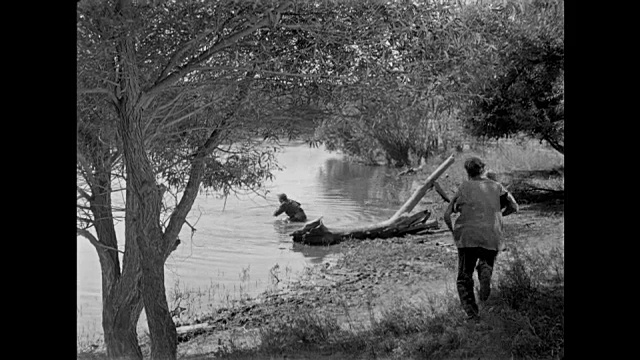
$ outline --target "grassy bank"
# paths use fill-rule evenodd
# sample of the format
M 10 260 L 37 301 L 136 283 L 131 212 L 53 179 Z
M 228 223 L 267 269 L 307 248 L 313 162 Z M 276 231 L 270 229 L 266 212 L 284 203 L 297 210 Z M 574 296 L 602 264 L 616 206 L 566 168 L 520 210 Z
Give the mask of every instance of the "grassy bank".
M 449 171 L 442 184 L 451 192 L 466 178 L 460 161 L 470 155 L 481 156 L 522 205 L 520 214 L 505 218 L 506 251 L 500 254 L 494 276 L 492 295 L 481 307 L 481 321 L 468 322 L 460 306 L 455 286 L 456 257 L 450 234 L 351 243 L 337 267 L 353 271 L 387 275 L 388 281 L 374 281 L 375 290 L 365 293 L 360 303 L 342 303 L 343 311 L 326 312 L 304 311 L 293 312 L 286 320 L 260 329 L 260 346 L 226 353 L 225 358 L 285 358 L 422 359 L 561 359 L 564 355 L 564 169 L 563 156 L 534 142 L 501 143 L 470 150 L 457 154 L 458 162 Z M 433 159 L 418 178 L 426 176 L 442 159 Z M 442 214 L 444 203 L 434 207 L 436 217 Z M 424 201 L 433 204 L 435 198 Z
M 286 321 L 278 322 L 260 330 L 260 345 L 253 349 L 236 350 L 226 354 L 224 358 L 235 359 L 298 358 L 405 359 L 561 359 L 564 352 L 564 253 L 562 244 L 558 242 L 544 250 L 522 244 L 512 244 L 511 249 L 500 255 L 494 280 L 492 295 L 486 303 L 481 305 L 481 320 L 469 322 L 461 310 L 452 279 L 450 288 L 422 297 L 406 296 L 410 274 L 400 275 L 395 287 L 389 287 L 401 295 L 377 304 L 367 303 L 364 312 L 351 307 L 342 312 L 321 313 L 309 311 L 295 311 Z M 403 252 L 417 257 L 424 254 L 424 248 L 414 240 L 407 239 Z M 377 245 L 380 258 L 393 251 L 393 243 Z M 356 246 L 346 255 L 363 251 Z M 532 230 L 529 239 L 535 241 L 536 231 Z M 358 321 L 357 313 L 369 321 Z M 516 229 L 527 225 L 514 223 Z M 363 248 L 371 245 L 362 243 Z M 534 210 L 524 209 L 524 213 Z
M 464 180 L 463 159 L 471 155 L 481 156 L 522 205 L 520 212 L 505 218 L 506 251 L 500 253 L 496 263 L 491 298 L 481 306 L 481 321 L 468 322 L 461 308 L 455 288 L 457 265 L 456 251 L 450 232 L 381 240 L 343 242 L 341 255 L 305 270 L 296 281 L 251 300 L 198 317 L 200 322 L 211 324 L 210 328 L 181 336 L 178 351 L 180 359 L 527 359 L 562 359 L 564 351 L 564 171 L 562 156 L 533 143 L 518 144 L 508 143 L 470 150 L 457 154 L 457 161 L 441 180 L 442 187 L 451 193 Z M 445 204 L 432 192 L 428 192 L 423 205 L 432 206 L 434 217 L 441 218 Z M 419 184 L 441 160 L 432 158 L 422 171 L 414 175 Z M 84 359 L 104 359 L 104 353 L 87 352 L 77 357 Z M 143 341 L 143 351 L 148 354 L 148 346 Z

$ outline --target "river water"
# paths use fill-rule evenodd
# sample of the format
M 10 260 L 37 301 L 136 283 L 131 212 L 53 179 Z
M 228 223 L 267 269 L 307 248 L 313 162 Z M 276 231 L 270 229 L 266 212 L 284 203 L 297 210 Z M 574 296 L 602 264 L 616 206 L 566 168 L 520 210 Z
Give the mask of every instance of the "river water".
M 275 179 L 266 186 L 270 193 L 265 198 L 254 194 L 231 196 L 226 199 L 203 194 L 198 197 L 187 220 L 197 229 L 194 233 L 186 224 L 180 234 L 181 244 L 168 259 L 165 268 L 165 282 L 170 306 L 178 305 L 189 308 L 191 312 L 219 306 L 242 297 L 252 297 L 274 285 L 276 279 L 292 279 L 307 265 L 322 262 L 327 255 L 340 251 L 340 245 L 328 247 L 313 247 L 293 243 L 289 234 L 301 225 L 287 223 L 285 213 L 276 218 L 272 214 L 278 205 L 277 194 L 282 192 L 301 203 L 309 221 L 321 217 L 329 228 L 368 224 L 389 218 L 411 194 L 411 180 L 398 179 L 396 170 L 381 166 L 367 166 L 346 161 L 339 153 L 325 151 L 324 147 L 312 148 L 303 143 L 288 143 L 278 155 L 278 162 L 284 170 L 275 172 Z M 99 261 L 95 250 L 85 238 L 77 237 L 77 335 L 89 338 L 101 336 L 101 285 Z M 138 330 L 147 327 L 143 312 Z M 123 226 L 117 226 L 119 240 L 123 238 Z M 175 294 L 183 294 L 180 302 Z M 200 296 L 188 295 L 199 292 Z

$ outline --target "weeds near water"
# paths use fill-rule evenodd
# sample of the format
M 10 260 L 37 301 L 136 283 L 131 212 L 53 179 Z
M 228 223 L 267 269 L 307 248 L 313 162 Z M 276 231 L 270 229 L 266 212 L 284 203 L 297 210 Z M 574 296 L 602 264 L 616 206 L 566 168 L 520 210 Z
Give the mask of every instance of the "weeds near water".
M 272 284 L 277 286 L 278 283 L 280 283 L 280 268 L 279 264 L 276 263 L 269 271 L 269 277 L 270 281 Z
M 103 350 L 104 346 L 104 342 L 103 337 L 101 333 L 101 329 L 98 331 L 98 326 L 95 322 L 89 327 L 83 327 L 77 331 L 76 337 L 77 339 L 77 353 L 89 354 L 98 351 Z
M 304 349 L 321 348 L 326 344 L 331 344 L 336 342 L 344 332 L 340 327 L 336 318 L 332 316 L 322 316 L 309 312 L 302 312 L 294 315 L 290 320 L 280 322 L 275 326 L 261 332 L 261 349 L 271 353 L 277 353 L 293 349 Z
M 173 287 L 168 290 L 167 295 L 168 305 L 175 323 L 179 326 L 198 322 L 216 312 L 216 308 L 226 308 L 233 307 L 236 302 L 243 303 L 251 299 L 250 294 L 251 288 L 257 289 L 260 287 L 258 282 L 251 283 L 250 270 L 250 265 L 241 271 L 238 275 L 240 281 L 239 285 L 234 283 L 232 287 L 228 287 L 223 284 L 214 283 L 212 279 L 207 287 L 189 287 L 182 284 L 178 277 L 174 282 Z
M 270 284 L 277 289 L 278 286 L 285 285 L 291 281 L 293 273 L 292 269 L 288 266 L 285 266 L 283 274 L 282 269 L 277 262 L 274 266 L 269 269 L 269 274 L 268 276 Z M 312 270 L 306 266 L 303 270 L 303 272 Z
M 239 278 L 241 282 L 247 282 L 250 278 L 250 265 L 248 265 L 247 268 L 242 268 L 240 275 L 239 273 Z
M 368 327 L 351 325 L 342 327 L 336 315 L 319 315 L 311 313 L 294 314 L 293 318 L 261 333 L 260 353 L 273 354 L 302 351 L 340 352 L 354 357 L 375 358 L 380 356 L 397 359 L 422 358 L 436 358 L 441 354 L 447 354 L 464 345 L 463 337 L 456 328 L 462 323 L 460 310 L 455 307 L 458 303 L 447 297 L 444 302 L 445 306 L 432 315 L 432 307 L 438 302 L 420 303 L 412 303 L 399 299 L 394 305 L 382 311 L 379 318 L 375 318 L 373 309 L 368 308 L 371 321 Z

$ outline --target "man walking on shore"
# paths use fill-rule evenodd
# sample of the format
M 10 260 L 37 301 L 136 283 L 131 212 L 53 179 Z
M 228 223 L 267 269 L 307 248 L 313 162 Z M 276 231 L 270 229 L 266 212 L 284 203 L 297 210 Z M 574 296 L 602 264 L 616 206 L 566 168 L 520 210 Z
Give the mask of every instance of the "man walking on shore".
M 453 234 L 455 244 L 458 249 L 458 265 L 457 288 L 462 306 L 470 319 L 478 318 L 479 310 L 475 300 L 473 274 L 475 267 L 480 283 L 479 299 L 483 302 L 489 298 L 491 287 L 491 278 L 496 257 L 499 251 L 504 248 L 502 230 L 502 217 L 518 211 L 518 205 L 513 197 L 502 184 L 490 179 L 485 176 L 485 164 L 480 158 L 472 157 L 465 161 L 464 166 L 469 179 L 463 182 L 444 213 L 444 221 Z M 454 227 L 451 221 L 451 214 L 460 212 Z

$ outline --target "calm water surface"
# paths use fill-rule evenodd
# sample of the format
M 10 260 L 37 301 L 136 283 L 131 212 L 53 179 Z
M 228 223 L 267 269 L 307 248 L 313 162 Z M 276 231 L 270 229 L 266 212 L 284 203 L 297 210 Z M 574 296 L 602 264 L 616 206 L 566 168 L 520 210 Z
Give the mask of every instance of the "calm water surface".
M 272 268 L 280 278 L 292 278 L 307 265 L 320 262 L 328 255 L 340 251 L 340 245 L 329 247 L 311 247 L 293 243 L 289 235 L 298 225 L 284 223 L 285 213 L 277 218 L 271 215 L 278 205 L 276 194 L 282 192 L 301 203 L 310 221 L 322 216 L 326 226 L 333 227 L 363 225 L 387 219 L 395 212 L 410 193 L 411 184 L 397 179 L 395 170 L 384 167 L 373 167 L 346 162 L 340 154 L 327 152 L 324 148 L 311 148 L 301 143 L 290 143 L 278 154 L 278 162 L 284 170 L 276 172 L 274 181 L 266 184 L 270 193 L 264 198 L 254 194 L 230 197 L 225 200 L 212 196 L 201 195 L 194 204 L 188 220 L 197 229 L 194 233 L 185 224 L 180 235 L 182 243 L 170 256 L 165 267 L 165 282 L 171 307 L 174 291 L 197 290 L 206 295 L 184 299 L 181 305 L 201 308 L 214 307 L 244 296 L 255 296 L 273 284 Z M 100 269 L 96 251 L 85 238 L 77 237 L 77 327 L 79 335 L 102 334 L 101 319 L 101 290 Z M 144 329 L 147 325 L 143 314 L 138 328 Z M 119 239 L 123 238 L 124 226 L 118 226 Z

